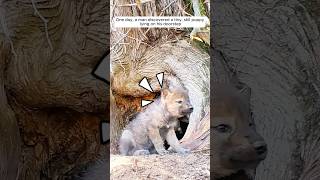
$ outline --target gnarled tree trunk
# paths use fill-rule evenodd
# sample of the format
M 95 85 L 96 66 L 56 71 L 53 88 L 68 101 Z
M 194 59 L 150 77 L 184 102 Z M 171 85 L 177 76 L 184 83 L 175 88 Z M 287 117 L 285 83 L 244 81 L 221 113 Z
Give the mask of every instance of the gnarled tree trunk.
M 310 6 L 307 10 L 304 5 L 295 0 L 285 1 L 271 0 L 269 1 L 252 1 L 248 2 L 238 1 L 214 1 L 213 6 L 213 25 L 214 47 L 222 53 L 232 70 L 236 71 L 241 81 L 246 83 L 252 90 L 252 107 L 258 130 L 267 142 L 269 149 L 267 159 L 258 167 L 255 179 L 320 179 L 319 148 L 319 106 L 320 84 L 319 77 L 320 47 L 319 30 L 316 23 L 319 19 L 319 12 L 313 10 L 316 6 Z M 313 1 L 304 1 L 308 8 L 309 3 L 317 4 Z M 314 16 L 311 18 L 309 12 Z
M 0 126 L 0 171 L 1 179 L 40 179 L 56 179 L 71 176 L 89 162 L 99 157 L 100 152 L 107 151 L 108 147 L 100 144 L 99 122 L 103 119 L 107 119 L 108 109 L 108 86 L 92 76 L 91 72 L 108 49 L 108 9 L 108 1 L 48 1 L 28 0 L 14 1 L 1 1 L 0 6 Z

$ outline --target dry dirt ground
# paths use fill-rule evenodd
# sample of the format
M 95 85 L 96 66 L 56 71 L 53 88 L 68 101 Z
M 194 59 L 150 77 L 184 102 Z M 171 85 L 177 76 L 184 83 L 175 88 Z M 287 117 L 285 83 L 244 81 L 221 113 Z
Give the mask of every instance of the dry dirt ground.
M 111 155 L 111 162 L 110 166 L 111 170 L 111 180 L 152 180 L 205 180 L 210 179 L 210 161 L 209 152 L 195 152 L 185 155 L 181 155 L 174 153 L 163 155 L 131 156 Z

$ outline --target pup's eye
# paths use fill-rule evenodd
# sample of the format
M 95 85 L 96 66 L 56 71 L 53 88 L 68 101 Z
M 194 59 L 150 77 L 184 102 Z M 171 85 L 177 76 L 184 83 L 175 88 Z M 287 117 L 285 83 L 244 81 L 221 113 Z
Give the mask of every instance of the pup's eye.
M 231 132 L 232 128 L 228 125 L 224 124 L 220 124 L 220 125 L 214 127 L 214 129 L 221 133 L 224 133 Z
M 250 128 L 251 127 L 254 126 L 254 123 L 249 123 Z
M 177 100 L 176 103 L 180 104 L 184 101 L 181 100 Z

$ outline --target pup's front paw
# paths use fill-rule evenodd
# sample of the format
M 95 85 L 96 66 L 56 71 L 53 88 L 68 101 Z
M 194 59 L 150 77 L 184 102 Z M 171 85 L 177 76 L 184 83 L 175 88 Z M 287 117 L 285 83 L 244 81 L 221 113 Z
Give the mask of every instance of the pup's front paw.
M 191 151 L 189 149 L 183 148 L 179 148 L 181 149 L 177 150 L 177 153 L 182 154 L 189 154 Z
M 159 153 L 157 154 L 164 155 L 169 153 L 170 152 L 164 149 L 162 149 L 157 151 Z

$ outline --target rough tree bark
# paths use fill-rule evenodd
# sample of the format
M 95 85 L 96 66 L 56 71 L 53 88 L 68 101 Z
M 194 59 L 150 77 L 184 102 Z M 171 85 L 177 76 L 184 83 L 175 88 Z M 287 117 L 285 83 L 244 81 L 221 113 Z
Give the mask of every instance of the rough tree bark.
M 266 140 L 269 148 L 267 159 L 258 167 L 255 179 L 261 180 L 274 179 L 293 179 L 314 180 L 320 178 L 320 159 L 319 106 L 320 84 L 319 77 L 320 47 L 319 30 L 315 22 L 319 22 L 319 5 L 314 1 L 302 1 L 310 9 L 306 9 L 304 5 L 295 0 L 283 1 L 279 0 L 259 1 L 226 1 L 218 0 L 213 2 L 213 46 L 222 53 L 232 70 L 236 71 L 239 76 L 240 81 L 245 82 L 252 90 L 252 107 L 258 130 Z M 309 3 L 316 5 L 311 7 Z
M 83 165 L 97 158 L 101 152 L 107 152 L 108 146 L 100 146 L 99 127 L 100 119 L 107 119 L 108 109 L 108 88 L 106 84 L 92 76 L 91 72 L 108 49 L 108 14 L 109 6 L 107 1 L 62 1 L 14 0 L 12 1 L 1 1 L 0 6 L 0 125 L 0 171 L 1 179 L 16 179 L 19 173 L 19 179 L 57 179 L 72 174 Z
M 6 62 L 5 60 L 9 55 L 8 51 L 2 51 L 0 57 L 0 74 L 1 72 L 0 79 L 0 101 L 0 131 L 1 131 L 0 138 L 0 161 L 1 159 L 0 168 L 1 177 L 5 177 L 9 179 L 16 179 L 18 172 L 19 161 L 19 157 L 21 153 L 19 127 L 15 115 L 8 102 L 7 94 L 5 90 L 5 77 L 4 70 L 6 66 Z M 5 45 L 3 43 L 1 48 L 5 49 Z M 10 47 L 6 47 L 7 49 Z

